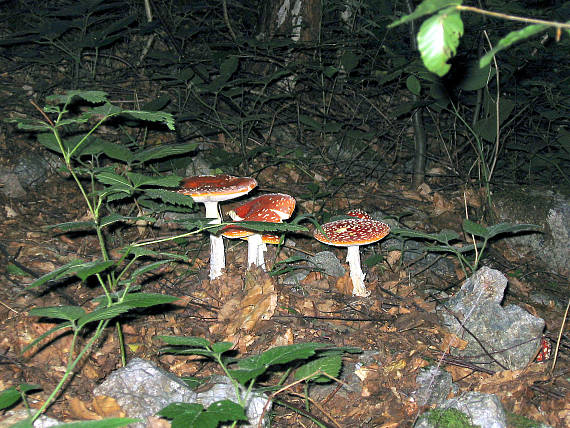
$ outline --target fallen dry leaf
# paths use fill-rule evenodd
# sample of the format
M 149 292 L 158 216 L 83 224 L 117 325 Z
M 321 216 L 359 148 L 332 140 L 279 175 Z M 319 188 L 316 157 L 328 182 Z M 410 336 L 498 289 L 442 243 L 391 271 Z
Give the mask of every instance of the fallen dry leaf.
M 105 418 L 118 417 L 124 417 L 127 415 L 125 413 L 114 398 L 105 396 L 95 396 L 93 399 L 93 407 L 96 413 L 101 416 Z
M 69 412 L 70 416 L 74 419 L 93 420 L 98 420 L 103 419 L 103 415 L 99 415 L 95 412 L 89 410 L 86 404 L 77 397 L 69 397 Z

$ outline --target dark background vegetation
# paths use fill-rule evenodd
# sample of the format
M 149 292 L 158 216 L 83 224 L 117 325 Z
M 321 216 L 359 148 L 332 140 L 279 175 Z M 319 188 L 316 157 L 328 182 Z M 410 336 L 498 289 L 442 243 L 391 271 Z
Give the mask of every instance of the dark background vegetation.
M 145 12 L 143 1 L 43 1 L 7 0 L 0 2 L 0 56 L 3 84 L 9 84 L 11 75 L 25 73 L 27 86 L 15 88 L 18 96 L 3 100 L 5 110 L 29 111 L 29 95 L 40 102 L 51 93 L 72 88 L 105 90 L 113 100 L 132 108 L 161 109 L 175 114 L 177 122 L 176 142 L 199 141 L 211 164 L 227 172 L 253 174 L 268 166 L 285 162 L 295 165 L 305 176 L 308 191 L 331 196 L 345 185 L 371 180 L 386 181 L 394 174 L 412 174 L 415 136 L 410 116 L 421 107 L 427 140 L 427 170 L 449 177 L 446 186 L 455 187 L 470 183 L 486 186 L 481 162 L 491 165 L 497 158 L 490 184 L 500 187 L 511 185 L 544 185 L 567 191 L 569 187 L 569 39 L 564 35 L 556 42 L 554 30 L 519 43 L 498 54 L 501 132 L 499 150 L 495 157 L 494 105 L 497 83 L 493 73 L 485 87 L 474 89 L 466 77 L 472 76 L 477 59 L 488 47 L 481 31 L 486 30 L 493 43 L 522 24 L 463 13 L 465 31 L 450 73 L 440 79 L 426 72 L 416 51 L 411 48 L 410 29 L 406 24 L 389 30 L 387 25 L 408 12 L 406 1 L 368 0 L 360 2 L 348 22 L 340 18 L 346 3 L 338 0 L 307 1 L 320 15 L 307 20 L 300 42 L 291 40 L 291 29 L 276 29 L 275 1 L 193 1 L 153 0 L 151 22 Z M 466 2 L 489 10 L 562 22 L 568 19 L 570 8 L 567 1 L 517 1 Z M 310 182 L 313 171 L 331 179 L 320 184 Z M 419 96 L 414 98 L 408 87 L 419 81 Z M 180 168 L 192 160 L 186 157 L 173 166 Z M 172 165 L 156 165 L 161 170 L 171 169 Z

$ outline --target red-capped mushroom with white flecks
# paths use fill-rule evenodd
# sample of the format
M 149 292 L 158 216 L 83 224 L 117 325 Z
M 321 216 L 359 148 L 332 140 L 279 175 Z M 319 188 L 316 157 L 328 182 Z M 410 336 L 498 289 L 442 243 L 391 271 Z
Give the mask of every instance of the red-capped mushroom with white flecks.
M 233 199 L 248 193 L 257 186 L 256 180 L 248 177 L 236 177 L 229 175 L 223 174 L 214 176 L 198 176 L 185 178 L 181 184 L 180 193 L 191 196 L 196 203 L 204 203 L 206 210 L 206 217 L 213 219 L 210 224 L 220 224 L 222 220 L 218 210 L 218 202 Z M 220 276 L 225 265 L 224 245 L 222 236 L 218 236 L 210 234 L 211 249 L 210 258 L 210 279 L 214 279 Z
M 367 213 L 361 209 L 359 208 L 358 208 L 350 210 L 345 214 L 352 217 L 354 217 L 365 220 L 373 220 L 373 218 Z
M 280 194 L 269 194 L 263 195 L 249 201 L 233 210 L 228 213 L 234 221 L 257 221 L 275 223 L 280 223 L 284 220 L 289 219 L 295 208 L 295 199 L 289 195 Z M 235 225 L 231 225 L 224 228 L 223 236 L 230 238 L 240 238 L 248 240 L 248 266 L 253 265 L 262 267 L 265 271 L 264 253 L 267 250 L 266 243 L 278 243 L 279 239 L 275 235 L 261 234 L 253 232 Z
M 364 282 L 365 275 L 361 270 L 359 247 L 365 245 L 376 242 L 380 240 L 390 233 L 390 229 L 388 225 L 380 221 L 355 218 L 334 221 L 321 226 L 324 234 L 317 229 L 314 233 L 314 237 L 319 241 L 328 245 L 348 247 L 346 260 L 349 265 L 351 278 L 353 286 L 353 295 L 359 297 L 366 297 L 370 295 L 370 291 L 366 289 Z

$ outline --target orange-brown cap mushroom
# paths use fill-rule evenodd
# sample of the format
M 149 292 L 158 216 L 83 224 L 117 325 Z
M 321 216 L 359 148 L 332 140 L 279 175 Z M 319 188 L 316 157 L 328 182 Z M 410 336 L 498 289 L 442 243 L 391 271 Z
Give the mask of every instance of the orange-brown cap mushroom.
M 247 177 L 236 177 L 225 174 L 213 176 L 197 176 L 185 178 L 181 184 L 180 193 L 191 196 L 196 203 L 204 203 L 206 210 L 206 218 L 212 218 L 211 224 L 221 224 L 221 217 L 218 211 L 218 202 L 236 198 L 246 194 L 256 187 L 257 183 L 255 179 Z M 225 259 L 223 241 L 223 237 L 210 234 L 211 247 L 210 264 L 210 278 L 214 279 L 221 275 L 223 267 L 225 269 Z
M 280 223 L 291 216 L 295 208 L 295 199 L 289 195 L 283 194 L 268 194 L 260 196 L 245 203 L 229 213 L 233 220 L 238 221 L 258 221 L 274 223 Z M 264 234 L 264 235 L 247 230 L 235 225 L 231 225 L 224 228 L 222 235 L 229 238 L 238 238 L 247 239 L 248 243 L 248 266 L 252 264 L 256 266 L 260 266 L 265 270 L 264 253 L 267 250 L 266 243 L 279 243 L 279 237 L 275 235 Z
M 379 221 L 356 218 L 335 221 L 322 225 L 323 233 L 319 230 L 315 230 L 314 235 L 315 239 L 326 244 L 336 246 L 344 246 L 348 247 L 347 256 L 347 260 L 353 285 L 353 296 L 366 297 L 370 295 L 364 284 L 364 279 L 365 275 L 362 271 L 360 264 L 359 246 L 369 244 L 378 241 L 390 233 L 390 229 L 388 225 Z

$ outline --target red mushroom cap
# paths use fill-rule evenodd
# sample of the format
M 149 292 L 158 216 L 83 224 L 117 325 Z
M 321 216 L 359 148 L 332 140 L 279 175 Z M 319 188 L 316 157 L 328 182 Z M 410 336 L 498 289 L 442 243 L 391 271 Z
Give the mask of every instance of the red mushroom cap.
M 374 220 L 349 219 L 339 220 L 324 224 L 322 228 L 326 234 L 326 236 L 316 229 L 313 236 L 321 242 L 335 246 L 351 246 L 364 245 L 378 241 L 389 234 L 390 230 L 389 226 L 382 222 Z
M 238 197 L 247 193 L 257 186 L 256 180 L 248 177 L 237 177 L 225 174 L 213 176 L 198 176 L 185 178 L 181 183 L 182 187 L 178 192 L 191 196 L 197 202 L 222 201 Z
M 279 222 L 290 217 L 294 211 L 296 202 L 294 198 L 289 195 L 277 193 L 260 196 L 245 203 L 233 210 L 235 216 L 234 220 L 245 220 L 254 221 L 254 219 L 250 217 L 256 213 L 271 211 L 278 215 L 281 218 Z M 255 219 L 255 221 L 277 222 L 272 220 L 259 219 Z
M 361 209 L 357 208 L 349 211 L 345 214 L 352 217 L 356 217 L 360 219 L 367 220 L 373 220 L 373 218 L 367 213 Z

